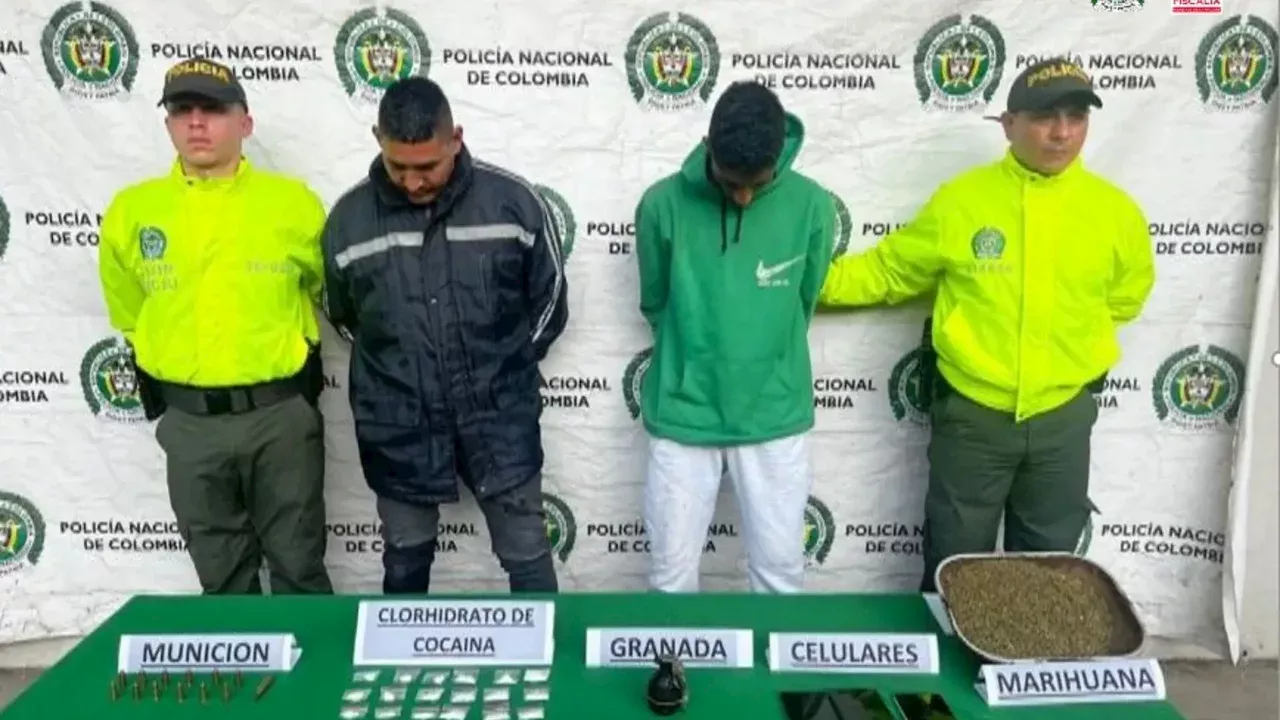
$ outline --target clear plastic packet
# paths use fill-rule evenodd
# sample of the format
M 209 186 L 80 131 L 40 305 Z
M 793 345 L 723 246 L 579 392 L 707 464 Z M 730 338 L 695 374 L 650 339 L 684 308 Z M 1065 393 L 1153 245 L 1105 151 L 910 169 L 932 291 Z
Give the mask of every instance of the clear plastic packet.
M 449 677 L 449 673 L 446 671 L 428 671 L 422 674 L 422 683 L 429 685 L 441 685 L 445 684 Z
M 417 681 L 421 671 L 417 669 L 400 669 L 395 672 L 394 679 L 395 684 L 400 685 L 409 685 Z
M 379 690 L 379 700 L 383 703 L 402 703 L 406 698 L 408 694 L 407 688 L 403 687 L 387 687 Z
M 518 670 L 500 669 L 495 671 L 494 680 L 494 684 L 500 686 L 506 686 L 515 685 L 519 683 L 520 674 Z
M 358 688 L 345 691 L 342 696 L 344 703 L 355 704 L 362 704 L 367 703 L 372 693 L 372 688 Z
M 545 720 L 545 709 L 541 706 L 529 706 L 521 708 L 517 711 L 517 716 L 518 720 Z
M 462 707 L 456 707 L 443 710 L 440 714 L 439 720 L 466 720 L 470 709 Z
M 452 678 L 454 685 L 467 685 L 472 686 L 477 685 L 479 674 L 476 670 L 472 670 L 454 669 Z
M 549 700 L 549 687 L 546 685 L 526 685 L 523 689 L 523 698 L 525 702 L 545 702 Z
M 363 706 L 345 706 L 340 711 L 339 716 L 341 720 L 360 720 L 366 717 L 367 713 L 367 708 Z
M 418 690 L 416 694 L 416 703 L 439 703 L 444 693 L 443 687 L 426 687 Z
M 484 708 L 482 716 L 483 720 L 510 720 L 510 710 L 509 706 L 503 705 L 497 705 Z
M 456 705 L 468 705 L 475 702 L 477 695 L 475 688 L 455 688 L 451 691 L 449 702 Z
M 416 708 L 411 711 L 411 720 L 438 720 L 440 716 L 440 710 L 437 708 Z
M 393 706 L 389 707 L 380 707 L 375 710 L 375 720 L 399 720 L 401 713 L 401 709 L 397 706 Z
M 373 670 L 358 670 L 353 672 L 352 681 L 353 684 L 371 684 L 379 682 L 380 671 L 375 669 Z
M 524 675 L 524 683 L 544 683 L 548 682 L 551 672 L 550 668 L 530 668 L 525 670 Z
M 494 687 L 483 690 L 483 698 L 485 703 L 495 703 L 500 702 L 505 703 L 509 701 L 511 693 L 509 687 Z

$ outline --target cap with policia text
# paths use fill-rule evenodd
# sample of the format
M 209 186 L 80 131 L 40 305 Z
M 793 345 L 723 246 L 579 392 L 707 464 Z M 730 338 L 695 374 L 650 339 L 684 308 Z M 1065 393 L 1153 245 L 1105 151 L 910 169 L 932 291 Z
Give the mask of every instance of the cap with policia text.
M 1057 108 L 1074 99 L 1081 104 L 1100 108 L 1104 105 L 1094 90 L 1092 81 L 1079 65 L 1061 57 L 1039 62 L 1026 68 L 1012 83 L 1008 97 L 1007 111 L 1011 113 L 1043 111 Z
M 194 58 L 176 64 L 166 72 L 161 99 L 159 105 L 163 105 L 179 97 L 197 96 L 223 104 L 241 104 L 247 106 L 247 99 L 243 88 L 230 69 L 220 64 L 201 58 Z

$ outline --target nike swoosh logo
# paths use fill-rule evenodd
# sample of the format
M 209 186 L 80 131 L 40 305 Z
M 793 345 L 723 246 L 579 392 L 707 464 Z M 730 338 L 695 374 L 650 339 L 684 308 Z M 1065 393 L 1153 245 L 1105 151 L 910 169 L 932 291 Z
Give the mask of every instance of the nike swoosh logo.
M 759 281 L 766 281 L 771 279 L 778 274 L 784 271 L 804 259 L 804 255 L 800 255 L 785 262 L 770 266 L 764 266 L 763 261 L 759 261 L 756 270 L 756 276 Z

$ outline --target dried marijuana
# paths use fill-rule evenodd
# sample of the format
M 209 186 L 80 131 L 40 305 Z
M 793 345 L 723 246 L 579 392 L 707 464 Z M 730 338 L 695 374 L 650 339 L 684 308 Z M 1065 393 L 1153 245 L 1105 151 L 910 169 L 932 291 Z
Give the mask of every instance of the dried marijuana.
M 1108 654 L 1112 625 L 1109 602 L 1102 584 L 1094 574 L 1081 568 L 1059 569 L 1030 560 L 1010 558 L 1005 559 L 959 562 L 945 570 L 941 578 L 944 591 L 958 630 L 982 653 L 1012 660 L 1090 658 Z

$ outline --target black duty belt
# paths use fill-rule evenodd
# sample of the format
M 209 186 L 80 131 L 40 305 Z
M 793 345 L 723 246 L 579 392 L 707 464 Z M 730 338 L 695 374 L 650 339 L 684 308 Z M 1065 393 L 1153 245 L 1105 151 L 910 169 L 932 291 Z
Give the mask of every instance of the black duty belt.
M 284 379 L 247 386 L 223 388 L 202 388 L 157 381 L 160 396 L 167 406 L 193 415 L 215 416 L 244 413 L 260 408 L 271 406 L 295 397 L 303 393 L 298 377 Z

